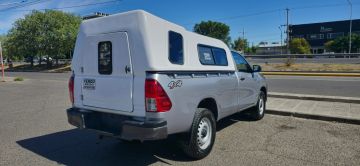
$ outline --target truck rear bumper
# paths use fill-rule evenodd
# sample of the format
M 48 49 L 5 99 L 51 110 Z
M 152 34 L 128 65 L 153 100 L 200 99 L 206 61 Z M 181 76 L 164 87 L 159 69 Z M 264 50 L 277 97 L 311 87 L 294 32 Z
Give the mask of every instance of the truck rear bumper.
M 142 140 L 140 141 L 149 140 L 156 140 L 163 139 L 167 138 L 167 122 L 163 120 L 146 120 L 140 121 L 128 116 L 119 115 L 93 111 L 81 110 L 78 108 L 69 108 L 67 110 L 68 122 L 72 125 L 77 127 L 81 129 L 88 129 L 95 130 L 105 135 L 110 135 L 114 137 L 123 139 L 128 140 Z

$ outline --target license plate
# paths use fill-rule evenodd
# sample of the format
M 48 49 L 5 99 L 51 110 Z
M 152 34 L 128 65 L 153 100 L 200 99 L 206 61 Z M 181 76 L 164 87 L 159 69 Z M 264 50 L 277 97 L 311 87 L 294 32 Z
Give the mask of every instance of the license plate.
M 83 82 L 83 89 L 90 90 L 95 90 L 96 84 L 96 80 L 94 79 L 84 79 Z

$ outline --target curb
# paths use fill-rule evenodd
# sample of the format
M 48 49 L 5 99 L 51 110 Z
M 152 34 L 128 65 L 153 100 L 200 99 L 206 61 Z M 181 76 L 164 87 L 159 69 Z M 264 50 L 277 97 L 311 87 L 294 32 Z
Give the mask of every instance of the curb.
M 280 98 L 293 99 L 310 100 L 319 101 L 338 102 L 347 103 L 351 103 L 360 104 L 360 98 L 350 97 L 331 96 L 314 95 L 296 94 L 283 93 L 269 92 L 268 95 L 268 97 Z
M 288 116 L 289 116 L 306 119 L 320 120 L 324 121 L 335 122 L 353 124 L 360 125 L 360 119 L 354 119 L 342 117 L 335 117 L 323 115 L 319 115 L 309 114 L 294 112 L 289 112 L 276 110 L 270 109 L 272 110 L 266 110 L 267 113 L 275 115 Z
M 5 81 L 2 80 L 2 78 L 0 78 L 0 83 L 14 82 L 14 79 L 17 77 L 5 77 Z
M 262 74 L 267 75 L 278 75 L 295 76 L 326 76 L 343 77 L 360 77 L 360 73 L 315 73 L 307 72 L 309 73 L 303 72 L 261 72 Z

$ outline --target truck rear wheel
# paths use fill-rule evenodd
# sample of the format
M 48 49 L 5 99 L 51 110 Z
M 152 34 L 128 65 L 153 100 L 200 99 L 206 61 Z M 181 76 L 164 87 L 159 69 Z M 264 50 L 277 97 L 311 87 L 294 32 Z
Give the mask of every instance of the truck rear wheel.
M 252 108 L 251 113 L 252 118 L 255 120 L 260 120 L 264 117 L 266 109 L 266 97 L 264 92 L 262 90 L 259 95 L 258 100 L 256 106 Z
M 196 111 L 195 115 L 190 133 L 186 134 L 180 141 L 180 143 L 181 147 L 186 154 L 190 157 L 196 159 L 201 159 L 205 157 L 211 152 L 213 145 L 215 141 L 216 131 L 216 121 L 212 112 L 209 110 L 205 108 L 200 108 Z

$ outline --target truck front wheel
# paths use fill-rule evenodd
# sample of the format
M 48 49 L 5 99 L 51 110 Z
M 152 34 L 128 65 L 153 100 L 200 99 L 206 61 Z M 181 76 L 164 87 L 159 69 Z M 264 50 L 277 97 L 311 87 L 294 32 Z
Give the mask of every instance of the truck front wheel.
M 184 152 L 190 157 L 196 159 L 201 159 L 205 157 L 211 152 L 213 145 L 215 141 L 216 131 L 216 121 L 212 112 L 209 110 L 205 108 L 200 108 L 196 111 L 195 115 L 190 133 L 187 134 L 183 136 L 180 141 L 180 144 Z
M 266 97 L 264 92 L 262 90 L 259 95 L 258 100 L 256 106 L 252 108 L 251 113 L 251 115 L 254 120 L 260 120 L 264 117 L 266 108 Z

